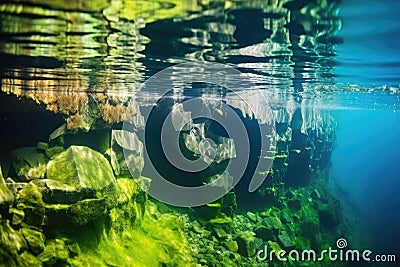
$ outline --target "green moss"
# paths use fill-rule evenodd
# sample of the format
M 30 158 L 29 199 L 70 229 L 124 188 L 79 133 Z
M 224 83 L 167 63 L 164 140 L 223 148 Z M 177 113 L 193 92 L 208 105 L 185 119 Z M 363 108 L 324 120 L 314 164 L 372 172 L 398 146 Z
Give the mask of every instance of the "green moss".
M 18 266 L 25 267 L 41 267 L 43 266 L 41 261 L 39 260 L 33 255 L 27 251 L 24 251 L 18 258 Z
M 32 183 L 28 183 L 16 196 L 16 207 L 24 211 L 25 215 L 24 222 L 30 225 L 41 227 L 42 223 L 44 217 L 45 211 L 44 203 L 42 199 L 42 196 L 38 189 L 36 185 Z
M 184 234 L 183 229 L 184 225 L 182 220 L 178 216 L 167 213 L 163 215 L 157 211 L 155 204 L 149 201 L 145 202 L 146 210 L 139 224 L 135 223 L 135 218 L 129 216 L 130 211 L 126 207 L 144 204 L 130 201 L 124 206 L 111 210 L 110 216 L 110 225 L 106 226 L 108 220 L 95 222 L 98 228 L 95 232 L 86 226 L 86 230 L 81 232 L 76 239 L 82 252 L 76 257 L 69 260 L 70 264 L 74 266 L 162 266 L 189 266 L 193 261 L 189 244 Z
M 223 216 L 213 219 L 212 219 L 208 222 L 215 227 L 221 227 L 225 229 L 230 228 L 233 226 L 233 222 L 232 218 L 228 217 L 224 215 L 221 215 Z
M 282 250 L 280 246 L 277 242 L 272 241 L 268 241 L 268 244 L 273 251 L 274 251 L 277 256 L 278 254 L 281 250 Z
M 3 214 L 3 215 L 7 214 L 9 207 L 12 203 L 14 201 L 14 197 L 12 193 L 8 188 L 4 180 L 2 173 L 1 166 L 0 167 L 0 215 Z
M 242 232 L 236 237 L 235 241 L 237 242 L 238 246 L 238 252 L 242 255 L 246 257 L 250 257 L 255 255 L 256 251 L 255 239 L 254 234 L 253 232 L 245 231 L 246 232 Z
M 38 259 L 42 262 L 44 266 L 61 266 L 65 265 L 69 256 L 69 251 L 64 241 L 60 239 L 56 239 L 48 242 L 43 252 L 38 255 L 37 259 Z
M 115 179 L 110 165 L 103 155 L 87 147 L 79 146 L 72 146 L 65 151 L 54 157 L 54 159 L 47 164 L 47 178 L 49 179 L 56 180 L 77 188 L 88 188 L 96 190 L 101 190 L 113 183 L 115 183 Z
M 45 237 L 43 233 L 42 232 L 26 228 L 23 228 L 20 230 L 28 244 L 30 251 L 36 255 L 43 251 L 44 249 Z
M 226 246 L 229 250 L 233 252 L 237 252 L 238 250 L 238 243 L 236 242 L 237 241 L 231 240 L 226 242 Z

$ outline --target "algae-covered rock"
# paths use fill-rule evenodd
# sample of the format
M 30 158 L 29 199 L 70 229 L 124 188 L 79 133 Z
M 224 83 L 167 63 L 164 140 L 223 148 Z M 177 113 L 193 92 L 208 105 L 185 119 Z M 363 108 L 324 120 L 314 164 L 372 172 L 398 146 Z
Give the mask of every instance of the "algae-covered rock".
M 42 232 L 31 229 L 25 228 L 21 228 L 21 232 L 28 244 L 29 248 L 32 253 L 36 255 L 43 251 L 45 246 L 44 244 L 45 242 L 45 237 L 43 233 Z
M 68 248 L 63 240 L 59 239 L 55 239 L 50 241 L 46 244 L 44 251 L 37 256 L 37 259 L 41 261 L 43 264 L 43 266 L 63 266 L 67 264 L 67 260 L 69 256 L 69 252 Z
M 100 191 L 101 190 L 115 184 L 115 178 L 110 165 L 107 160 L 102 154 L 87 147 L 81 146 L 71 146 L 65 151 L 53 158 L 47 165 L 47 178 L 53 180 L 57 180 L 67 185 L 75 187 L 77 189 L 84 189 Z
M 286 231 L 282 231 L 282 232 L 279 236 L 278 234 L 278 239 L 282 247 L 288 250 L 294 248 L 294 244 L 290 237 L 289 236 Z
M 42 224 L 45 213 L 45 209 L 44 204 L 41 193 L 39 191 L 37 186 L 33 183 L 28 183 L 24 188 L 17 193 L 16 198 L 16 207 L 21 210 L 23 210 L 25 215 L 24 218 L 24 222 L 30 225 L 40 227 Z
M 13 208 L 12 207 L 9 211 L 9 213 L 11 216 L 11 221 L 12 225 L 18 225 L 22 223 L 24 219 L 25 215 L 24 211 L 19 209 Z
M 283 227 L 282 223 L 278 217 L 272 216 L 271 217 L 267 217 L 263 219 L 263 225 L 271 229 L 277 230 L 275 231 L 283 229 Z
M 257 222 L 257 218 L 256 214 L 250 211 L 249 210 L 246 214 L 249 219 L 254 222 Z
M 230 240 L 226 242 L 226 245 L 227 249 L 233 252 L 237 252 L 238 250 L 238 244 L 237 242 L 233 240 Z
M 246 257 L 250 257 L 255 255 L 256 251 L 255 240 L 254 233 L 249 231 L 245 231 L 240 233 L 239 234 L 235 239 L 238 245 L 238 252 L 242 255 Z
M 67 230 L 71 230 L 70 227 L 73 226 L 78 227 L 86 224 L 97 219 L 103 215 L 107 213 L 107 207 L 106 203 L 104 199 L 86 199 L 77 202 L 73 204 L 46 204 L 46 214 L 48 217 L 48 223 L 50 227 L 55 228 L 60 228 L 64 227 Z
M 149 184 L 150 186 L 151 179 L 146 177 L 140 177 L 135 179 L 127 178 L 121 178 L 117 179 L 118 195 L 118 204 L 123 204 L 129 201 L 134 200 L 137 202 L 145 202 L 147 198 L 147 196 L 146 191 L 142 189 L 148 188 Z
M 43 265 L 41 261 L 39 260 L 33 255 L 27 251 L 25 251 L 17 258 L 18 262 L 18 266 L 25 267 L 42 267 Z
M 272 240 L 274 236 L 273 230 L 265 226 L 262 225 L 254 229 L 254 231 L 257 237 L 263 239 L 265 241 Z
M 26 147 L 15 150 L 11 153 L 12 165 L 16 174 L 21 181 L 31 181 L 29 180 L 44 178 L 46 171 L 46 165 L 49 159 L 35 147 Z
M 230 217 L 233 216 L 233 215 L 237 208 L 236 195 L 234 192 L 229 192 L 222 198 L 221 203 L 221 212 L 225 214 Z
M 217 218 L 221 213 L 221 204 L 219 203 L 211 203 L 195 208 L 196 214 L 197 215 L 201 218 L 208 220 L 215 218 Z
M 269 247 L 273 250 L 276 255 L 280 254 L 279 253 L 282 249 L 278 243 L 273 241 L 268 241 L 268 243 Z
M 61 153 L 65 150 L 64 147 L 60 146 L 55 146 L 45 149 L 45 152 L 46 156 L 50 158 L 51 159 L 57 155 Z
M 73 224 L 79 226 L 84 225 L 91 221 L 95 220 L 107 212 L 107 207 L 104 199 L 86 199 L 73 204 L 69 207 L 68 214 Z
M 17 254 L 25 249 L 27 246 L 26 242 L 21 233 L 15 230 L 9 225 L 9 221 L 7 220 L 0 220 L 0 258 L 4 260 L 10 257 L 16 257 Z
M 7 186 L 2 175 L 2 171 L 0 166 L 0 214 L 4 214 L 3 215 L 7 213 L 10 205 L 13 203 L 14 199 L 14 197 L 12 193 Z
M 58 181 L 68 186 L 63 189 L 57 188 L 56 184 L 52 183 L 55 189 L 61 189 L 58 191 L 63 191 L 69 196 L 74 190 L 81 194 L 80 200 L 91 196 L 94 194 L 99 198 L 105 198 L 107 202 L 107 206 L 111 208 L 116 205 L 116 181 L 111 167 L 108 161 L 102 154 L 87 147 L 81 146 L 71 146 L 65 151 L 54 157 L 47 165 L 47 179 Z
M 49 148 L 49 144 L 45 142 L 38 142 L 36 146 L 38 150 L 44 151 Z
M 39 190 L 42 194 L 43 202 L 50 204 L 72 204 L 84 199 L 92 198 L 96 198 L 96 191 L 88 189 L 77 189 L 76 187 L 68 185 L 56 180 L 46 179 L 42 179 L 31 182 L 38 186 Z
M 227 234 L 221 227 L 216 226 L 212 228 L 214 229 L 213 230 L 215 234 L 215 236 L 219 238 L 219 239 L 224 238 L 228 237 L 227 236 Z

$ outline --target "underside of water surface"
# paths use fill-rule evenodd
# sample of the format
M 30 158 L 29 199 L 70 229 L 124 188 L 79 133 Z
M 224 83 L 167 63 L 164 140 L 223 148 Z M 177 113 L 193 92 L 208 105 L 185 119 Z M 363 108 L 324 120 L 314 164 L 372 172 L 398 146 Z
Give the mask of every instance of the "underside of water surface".
M 116 0 L 76 1 L 27 0 L 0 2 L 0 139 L 0 266 L 368 266 L 379 260 L 394 263 L 399 252 L 395 239 L 400 189 L 398 182 L 398 120 L 400 81 L 396 44 L 389 37 L 399 26 L 391 10 L 398 10 L 397 3 L 392 6 L 367 3 L 386 19 L 380 31 L 354 22 L 365 21 L 366 12 L 357 1 L 256 1 L 120 1 Z M 359 197 L 364 187 L 385 188 L 378 194 Z M 379 37 L 384 44 L 362 43 L 367 34 Z M 368 53 L 372 48 L 384 49 L 387 45 L 388 53 Z M 363 180 L 365 173 L 373 173 L 370 179 L 381 183 Z M 378 204 L 362 205 L 364 201 Z M 388 127 L 380 126 L 385 119 Z M 380 235 L 383 241 L 373 240 Z

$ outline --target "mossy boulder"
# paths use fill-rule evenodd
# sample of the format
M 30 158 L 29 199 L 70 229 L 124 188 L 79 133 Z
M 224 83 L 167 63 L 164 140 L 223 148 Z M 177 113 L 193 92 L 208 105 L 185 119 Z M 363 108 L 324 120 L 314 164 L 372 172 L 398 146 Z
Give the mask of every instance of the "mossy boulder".
M 45 246 L 44 244 L 45 242 L 45 237 L 43 233 L 42 232 L 31 229 L 25 228 L 21 228 L 21 230 L 20 231 L 27 242 L 29 249 L 32 253 L 36 255 L 43 251 Z
M 12 193 L 7 186 L 2 175 L 2 171 L 0 166 L 0 214 L 4 215 L 7 213 L 10 206 L 13 202 L 14 201 L 14 197 Z
M 22 235 L 19 231 L 14 230 L 9 224 L 9 220 L 0 220 L 0 258 L 3 262 L 0 262 L 6 264 L 3 266 L 15 266 L 15 259 L 19 253 L 23 251 L 27 246 L 26 242 Z
M 238 244 L 237 242 L 233 240 L 230 240 L 226 242 L 226 247 L 229 251 L 236 252 L 238 251 Z
M 31 182 L 38 186 L 40 193 L 41 191 L 42 197 L 44 202 L 50 204 L 72 204 L 84 199 L 92 198 L 96 198 L 96 190 L 90 189 L 78 189 L 74 186 L 67 185 L 62 182 L 56 180 L 46 179 L 42 179 Z
M 46 204 L 46 214 L 48 217 L 48 229 L 63 228 L 66 230 L 73 230 L 71 226 L 75 227 L 79 227 L 97 219 L 103 215 L 107 213 L 107 207 L 106 203 L 104 199 L 85 199 L 72 204 Z
M 69 257 L 69 251 L 67 246 L 63 240 L 61 239 L 55 239 L 50 241 L 46 244 L 45 248 L 42 253 L 40 253 L 37 257 L 37 259 L 41 261 L 44 267 L 45 266 L 65 266 L 67 265 L 67 261 Z
M 287 250 L 293 249 L 294 248 L 294 244 L 291 238 L 287 233 L 286 231 L 282 231 L 280 235 L 278 235 L 278 240 L 281 246 Z
M 117 178 L 118 196 L 118 204 L 123 204 L 129 201 L 135 201 L 139 203 L 144 203 L 147 199 L 147 191 L 150 186 L 151 180 L 152 179 L 142 176 L 134 179 L 128 178 Z
M 27 251 L 25 251 L 17 258 L 18 262 L 18 266 L 23 267 L 42 267 L 43 265 L 41 261 L 37 259 L 34 255 Z
M 46 171 L 46 167 L 48 160 L 45 154 L 35 147 L 25 147 L 13 151 L 11 154 L 12 165 L 16 174 L 20 181 L 31 181 L 29 180 L 44 178 Z
M 55 180 L 61 182 L 78 190 L 92 190 L 99 191 L 103 190 L 111 185 L 115 186 L 115 178 L 111 166 L 105 157 L 100 153 L 87 147 L 81 146 L 71 146 L 65 151 L 54 157 L 47 165 L 47 179 Z
M 47 165 L 47 179 L 58 181 L 58 183 L 52 182 L 46 182 L 46 187 L 51 190 L 51 194 L 61 196 L 65 199 L 74 198 L 74 194 L 80 195 L 80 198 L 74 200 L 80 200 L 97 196 L 97 198 L 105 198 L 108 206 L 113 207 L 116 203 L 116 180 L 111 167 L 106 158 L 100 153 L 87 147 L 81 146 L 71 146 L 65 151 L 54 157 Z
M 278 232 L 278 231 L 283 229 L 283 225 L 281 221 L 278 217 L 274 216 L 270 216 L 263 219 L 263 225 L 270 229 L 272 229 L 275 231 L 273 232 Z
M 221 212 L 225 214 L 230 217 L 233 216 L 237 208 L 236 195 L 235 193 L 231 191 L 232 192 L 227 193 L 221 200 Z
M 42 193 L 48 219 L 48 226 L 47 230 L 54 229 L 72 229 L 86 224 L 99 218 L 117 205 L 118 191 L 116 180 L 109 162 L 102 154 L 90 148 L 82 146 L 71 146 L 48 162 L 47 167 L 46 179 L 35 181 Z
M 16 198 L 16 208 L 24 211 L 24 222 L 29 225 L 39 227 L 42 225 L 45 214 L 45 206 L 44 208 L 45 203 L 43 202 L 42 195 L 39 190 L 37 186 L 33 183 L 28 183 L 24 188 L 17 193 Z
M 250 257 L 255 255 L 256 251 L 256 249 L 254 233 L 249 231 L 245 231 L 240 233 L 239 234 L 235 239 L 238 245 L 238 253 L 246 257 Z
M 263 225 L 262 225 L 255 228 L 254 231 L 257 237 L 263 239 L 264 241 L 268 241 L 273 239 L 274 237 L 274 233 L 272 229 L 267 227 Z
M 22 223 L 24 219 L 25 215 L 24 211 L 16 208 L 10 208 L 9 211 L 10 216 L 12 225 L 18 225 Z
M 218 218 L 221 214 L 221 204 L 219 203 L 211 203 L 201 206 L 195 208 L 196 214 L 197 216 L 206 220 L 209 220 L 214 218 Z

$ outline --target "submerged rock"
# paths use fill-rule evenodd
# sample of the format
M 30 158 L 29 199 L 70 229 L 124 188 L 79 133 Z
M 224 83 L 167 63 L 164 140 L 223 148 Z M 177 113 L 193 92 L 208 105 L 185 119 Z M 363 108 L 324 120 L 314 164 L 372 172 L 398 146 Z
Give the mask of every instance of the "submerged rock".
M 43 266 L 63 266 L 67 264 L 67 260 L 69 256 L 69 252 L 68 248 L 63 240 L 59 239 L 55 239 L 46 244 L 46 246 L 43 252 L 38 255 L 37 259 L 39 259 L 43 264 Z
M 24 251 L 18 258 L 18 266 L 25 267 L 41 267 L 43 266 L 42 262 L 29 252 L 28 251 Z
M 0 221 L 0 258 L 6 263 L 9 257 L 11 262 L 16 256 L 19 252 L 24 250 L 27 246 L 26 242 L 21 233 L 13 229 L 9 224 L 9 220 Z
M 45 237 L 43 233 L 42 232 L 31 229 L 25 228 L 21 228 L 21 232 L 28 244 L 29 248 L 32 253 L 36 255 L 43 251 L 45 246 L 44 244 L 45 242 Z
M 21 181 L 31 181 L 29 180 L 44 178 L 46 171 L 46 165 L 49 159 L 35 147 L 25 147 L 13 151 L 11 154 L 12 164 L 15 172 L 20 180 Z
M 46 214 L 49 219 L 49 223 L 52 227 L 56 227 L 65 226 L 63 227 L 74 226 L 79 227 L 97 219 L 102 215 L 106 214 L 107 210 L 107 206 L 104 199 L 85 199 L 72 204 L 65 205 L 61 204 L 52 204 L 46 205 Z
M 237 241 L 231 240 L 226 242 L 226 246 L 229 250 L 233 252 L 237 252 L 238 250 L 238 243 L 236 242 Z
M 28 183 L 22 190 L 17 193 L 16 198 L 16 208 L 23 210 L 24 214 L 25 214 L 24 218 L 24 222 L 32 226 L 41 227 L 45 215 L 45 211 L 44 204 L 41 193 L 36 185 L 32 183 Z
M 81 146 L 71 146 L 65 151 L 59 154 L 47 164 L 47 178 L 53 180 L 59 181 L 67 185 L 74 187 L 78 190 L 102 190 L 111 185 L 115 185 L 115 178 L 110 165 L 107 160 L 102 154 L 87 147 Z
M 250 257 L 255 255 L 256 251 L 255 240 L 254 234 L 253 232 L 245 231 L 247 232 L 243 232 L 238 235 L 235 240 L 237 242 L 238 246 L 238 252 L 242 255 L 246 257 Z
M 117 204 L 117 187 L 115 178 L 110 165 L 106 158 L 98 152 L 87 147 L 81 146 L 72 146 L 60 153 L 48 162 L 46 178 L 31 182 L 41 193 L 47 218 L 47 230 L 54 229 L 63 229 L 70 230 L 71 226 L 79 227 L 97 219 Z
M 10 206 L 13 202 L 14 201 L 14 197 L 12 193 L 8 188 L 6 184 L 2 175 L 2 171 L 0 166 L 0 214 L 4 214 L 3 215 L 7 213 Z
M 258 227 L 257 226 L 254 231 L 257 237 L 258 237 L 264 240 L 264 241 L 268 241 L 273 239 L 274 235 L 273 230 L 262 225 Z
M 289 236 L 286 231 L 282 231 L 282 232 L 279 236 L 278 234 L 278 239 L 283 248 L 287 249 L 291 249 L 294 248 L 294 244 L 290 237 Z
M 54 190 L 65 191 L 67 195 L 72 191 L 76 191 L 83 195 L 82 199 L 89 195 L 94 194 L 98 197 L 107 199 L 107 205 L 111 206 L 115 206 L 116 196 L 115 192 L 116 188 L 116 181 L 110 165 L 106 158 L 100 153 L 87 147 L 81 146 L 71 146 L 70 148 L 53 158 L 47 165 L 47 179 L 58 181 L 66 185 L 64 188 L 61 188 L 53 182 Z
M 24 211 L 19 209 L 13 208 L 12 207 L 9 211 L 9 212 L 11 216 L 11 221 L 12 225 L 18 225 L 22 223 L 24 219 L 25 215 Z
M 201 218 L 208 220 L 219 217 L 221 213 L 221 204 L 219 203 L 211 203 L 195 208 L 196 214 L 198 216 Z

